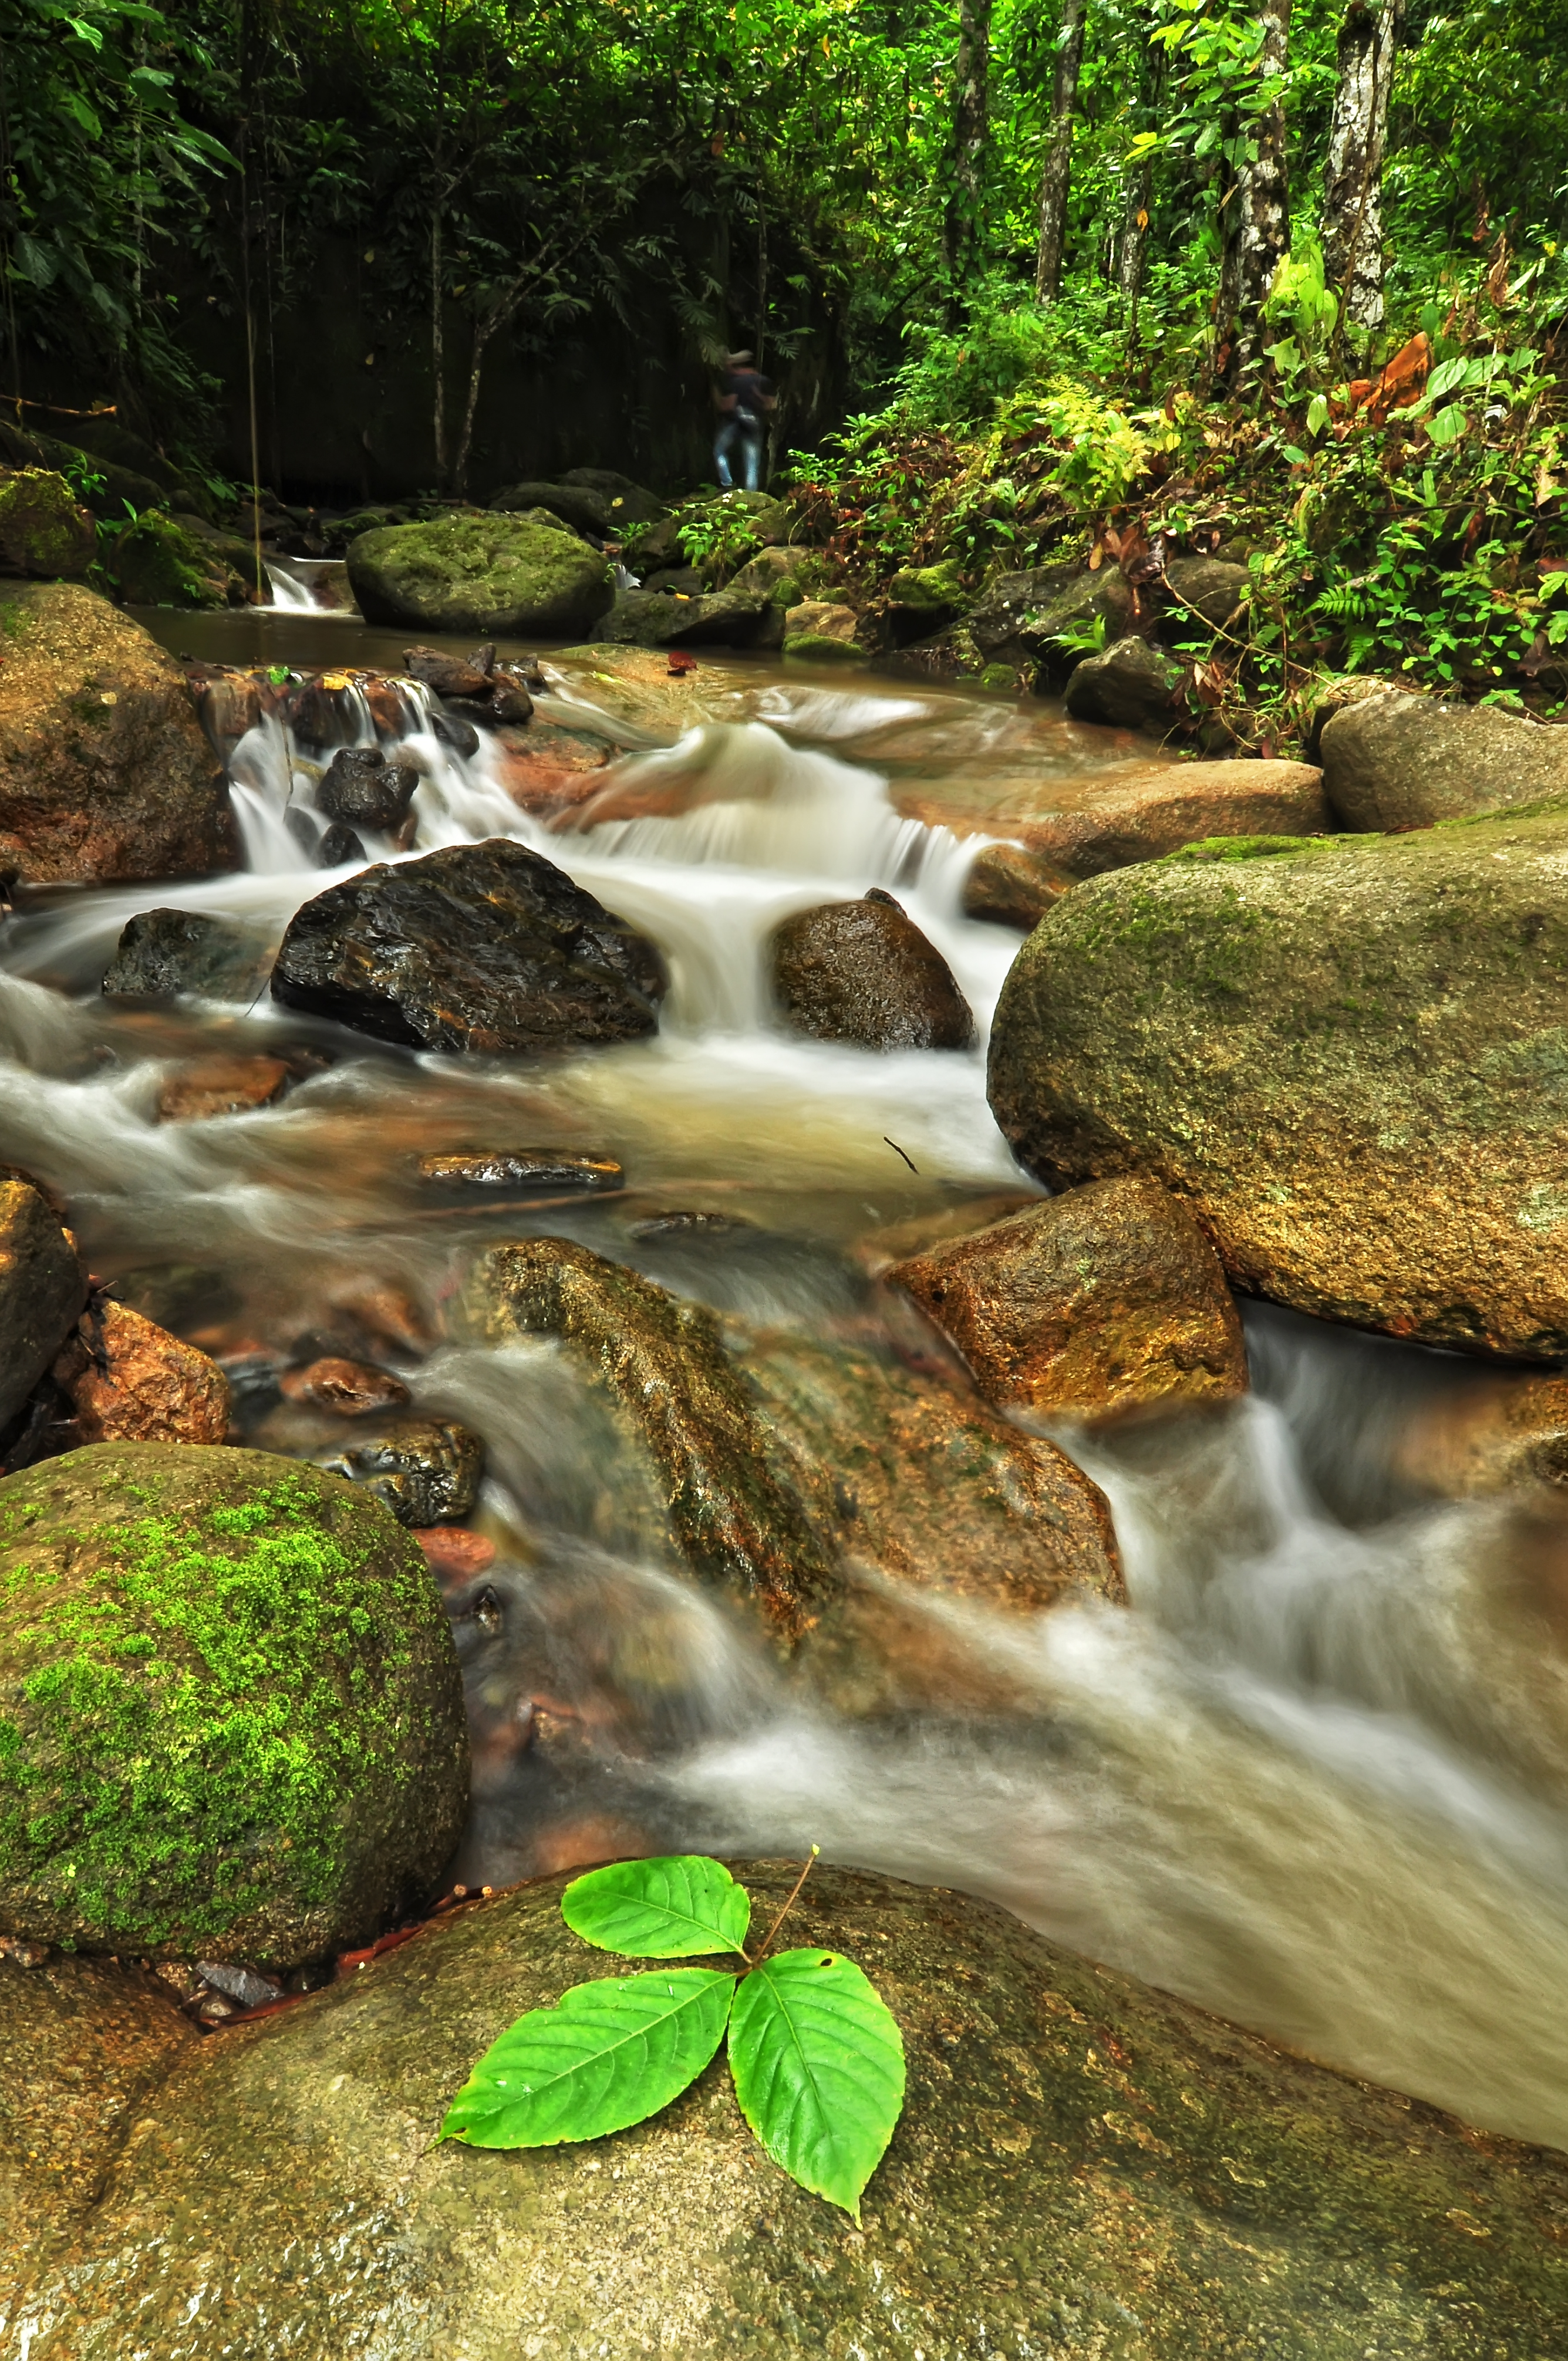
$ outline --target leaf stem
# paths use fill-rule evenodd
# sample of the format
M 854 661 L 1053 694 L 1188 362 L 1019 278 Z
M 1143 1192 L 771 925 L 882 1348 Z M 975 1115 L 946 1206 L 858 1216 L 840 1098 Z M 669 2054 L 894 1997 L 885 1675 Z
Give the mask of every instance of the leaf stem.
M 819 1857 L 820 1847 L 814 1843 L 810 1849 L 810 1853 L 783 1906 L 777 1915 L 755 1957 L 751 1963 L 753 1968 L 762 1964 L 784 1920 L 798 1896 L 816 1861 Z

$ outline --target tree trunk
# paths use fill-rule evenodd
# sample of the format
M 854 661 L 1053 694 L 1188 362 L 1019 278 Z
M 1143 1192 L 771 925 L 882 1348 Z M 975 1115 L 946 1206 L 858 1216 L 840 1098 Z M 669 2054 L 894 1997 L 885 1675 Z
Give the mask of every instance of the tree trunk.
M 1346 319 L 1368 332 L 1380 327 L 1384 319 L 1381 176 L 1390 85 L 1398 29 L 1398 0 L 1380 0 L 1375 10 L 1368 0 L 1352 0 L 1338 39 L 1336 91 L 1330 127 L 1321 227 L 1325 282 L 1341 290 Z
M 980 253 L 985 158 L 989 134 L 989 78 L 992 0 L 959 0 L 959 28 L 956 69 L 951 187 L 943 224 L 943 261 L 949 325 L 956 321 L 961 293 L 973 278 Z
M 1120 284 L 1129 307 L 1131 332 L 1135 335 L 1138 306 L 1146 276 L 1149 225 L 1153 186 L 1152 159 L 1146 158 L 1129 173 L 1126 186 L 1119 268 Z M 1157 128 L 1164 88 L 1167 54 L 1162 45 L 1148 43 L 1140 81 L 1142 85 L 1134 117 L 1140 131 Z
M 436 82 L 436 121 L 433 148 L 433 193 L 430 227 L 431 328 L 433 379 L 433 436 L 437 490 L 444 489 L 446 461 L 444 363 L 443 303 L 443 216 L 446 192 L 444 185 L 446 48 L 449 11 L 448 0 L 442 0 L 435 62 Z
M 459 500 L 466 498 L 468 460 L 485 357 L 491 338 L 512 316 L 518 305 L 514 302 L 476 322 L 467 390 L 457 449 L 453 472 L 453 489 Z
M 1228 346 L 1226 375 L 1233 383 L 1257 349 L 1262 305 L 1279 263 L 1288 247 L 1289 229 L 1286 158 L 1286 130 L 1282 95 L 1277 95 L 1247 126 L 1245 149 L 1228 175 L 1223 209 L 1223 240 L 1220 314 L 1223 344 Z M 1258 14 L 1265 32 L 1259 63 L 1265 82 L 1282 79 L 1288 67 L 1290 0 L 1264 0 Z
M 1039 301 L 1055 301 L 1059 295 L 1064 257 L 1073 113 L 1081 61 L 1084 37 L 1085 0 L 1063 0 L 1061 25 L 1056 52 L 1049 127 L 1039 195 L 1036 296 Z

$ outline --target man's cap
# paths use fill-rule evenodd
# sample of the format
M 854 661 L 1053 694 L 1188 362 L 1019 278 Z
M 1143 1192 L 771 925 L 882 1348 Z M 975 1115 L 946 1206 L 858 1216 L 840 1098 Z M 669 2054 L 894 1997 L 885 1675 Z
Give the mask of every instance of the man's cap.
M 753 356 L 751 350 L 740 350 L 729 353 L 727 357 L 727 365 L 731 368 L 739 367 L 751 362 Z

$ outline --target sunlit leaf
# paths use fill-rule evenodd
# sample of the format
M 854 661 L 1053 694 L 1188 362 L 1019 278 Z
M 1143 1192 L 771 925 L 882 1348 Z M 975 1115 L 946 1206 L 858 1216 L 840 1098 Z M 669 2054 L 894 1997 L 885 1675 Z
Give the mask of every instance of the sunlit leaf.
M 631 1957 L 680 1959 L 726 1950 L 742 1954 L 750 1920 L 750 1898 L 721 1863 L 702 1856 L 672 1856 L 615 1863 L 580 1876 L 565 1890 L 561 1907 L 567 1925 L 586 1941 Z
M 1467 422 L 1463 409 L 1455 403 L 1435 412 L 1427 423 L 1427 430 L 1433 445 L 1446 447 L 1455 442 L 1464 431 Z
M 743 2114 L 771 2158 L 795 2180 L 860 2219 L 860 2196 L 886 2149 L 903 2106 L 905 2083 L 905 2052 L 896 2022 L 858 1965 L 834 1952 L 805 1948 L 779 1954 L 743 1980 L 735 1998 L 728 2052 Z
M 723 2037 L 736 1980 L 731 1973 L 700 1969 L 677 1969 L 585 1983 L 568 1990 L 556 2006 L 530 2012 L 515 2022 L 481 2058 L 448 2111 L 439 2136 L 480 2147 L 510 2148 L 553 2145 L 598 2137 L 643 2121 L 679 2095 L 712 2059 Z

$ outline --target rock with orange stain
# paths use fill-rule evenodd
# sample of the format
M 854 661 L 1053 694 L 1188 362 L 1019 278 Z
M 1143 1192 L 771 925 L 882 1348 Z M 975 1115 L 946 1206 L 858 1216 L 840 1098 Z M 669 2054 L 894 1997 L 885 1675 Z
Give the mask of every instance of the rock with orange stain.
M 512 725 L 492 732 L 490 745 L 493 769 L 510 797 L 526 812 L 544 815 L 575 809 L 598 793 L 613 751 L 609 741 L 594 733 L 560 727 L 538 718 L 525 730 Z
M 54 1377 L 71 1399 L 82 1442 L 130 1441 L 203 1444 L 222 1444 L 228 1430 L 231 1398 L 227 1377 L 209 1356 L 126 1306 L 107 1298 L 82 1316 L 76 1334 L 55 1365 Z
M 274 1103 L 282 1093 L 290 1078 L 290 1069 L 282 1060 L 266 1055 L 221 1055 L 190 1060 L 169 1075 L 160 1089 L 158 1104 L 159 1118 L 165 1121 L 202 1120 L 249 1111 Z
M 415 1529 L 411 1534 L 423 1552 L 432 1573 L 445 1588 L 476 1577 L 495 1564 L 497 1545 L 486 1537 L 460 1526 L 437 1526 Z
M 345 1358 L 327 1356 L 302 1368 L 287 1372 L 280 1379 L 280 1389 L 288 1400 L 331 1411 L 348 1418 L 406 1406 L 411 1399 L 408 1388 L 389 1372 Z

